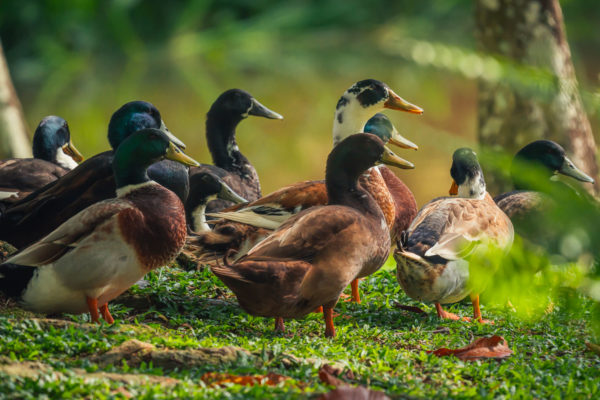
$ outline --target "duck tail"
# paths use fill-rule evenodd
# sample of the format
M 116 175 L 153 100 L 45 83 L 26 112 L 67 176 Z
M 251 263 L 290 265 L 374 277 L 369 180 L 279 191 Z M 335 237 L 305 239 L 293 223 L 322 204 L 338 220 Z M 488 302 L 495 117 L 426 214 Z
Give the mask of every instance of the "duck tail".
M 7 297 L 16 298 L 20 297 L 21 295 L 27 287 L 37 268 L 29 266 L 25 266 L 9 263 L 0 264 L 0 292 L 4 293 Z

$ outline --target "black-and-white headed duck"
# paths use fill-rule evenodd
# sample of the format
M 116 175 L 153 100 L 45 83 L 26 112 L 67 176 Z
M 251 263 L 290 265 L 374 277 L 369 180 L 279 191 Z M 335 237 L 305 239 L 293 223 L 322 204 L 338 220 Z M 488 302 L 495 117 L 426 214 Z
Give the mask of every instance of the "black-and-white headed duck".
M 397 262 L 397 278 L 404 291 L 411 297 L 421 301 L 434 303 L 440 318 L 460 319 L 459 317 L 443 310 L 442 304 L 457 302 L 470 294 L 473 303 L 474 317 L 477 321 L 483 322 L 479 305 L 479 293 L 470 293 L 468 284 L 469 278 L 469 255 L 473 254 L 479 247 L 491 244 L 506 250 L 512 245 L 514 233 L 511 221 L 497 206 L 487 192 L 483 174 L 475 153 L 471 149 L 463 148 L 455 151 L 451 170 L 453 180 L 450 193 L 459 197 L 443 197 L 432 200 L 421 209 L 407 231 L 404 232 L 394 256 Z
M 282 322 L 281 318 L 300 318 L 322 305 L 326 325 L 325 336 L 334 337 L 333 308 L 343 290 L 363 269 L 382 264 L 389 254 L 390 244 L 389 231 L 382 212 L 375 201 L 358 183 L 360 176 L 369 168 L 380 162 L 402 166 L 408 164 L 388 150 L 380 139 L 371 134 L 355 134 L 341 141 L 331 152 L 327 160 L 326 179 L 328 202 L 326 206 L 313 207 L 290 218 L 272 234 L 232 265 L 226 264 L 211 267 L 212 271 L 235 293 L 242 308 L 253 315 L 276 317 L 276 328 Z
M 150 165 L 165 158 L 188 165 L 199 165 L 175 145 L 165 133 L 155 129 L 144 129 L 129 136 L 117 147 L 112 164 L 116 186 L 116 198 L 97 202 L 70 218 L 47 236 L 13 256 L 0 266 L 0 290 L 9 296 L 17 299 L 24 308 L 41 313 L 83 313 L 89 311 L 93 322 L 98 322 L 100 314 L 109 323 L 114 322 L 106 304 L 126 290 L 149 271 L 169 263 L 183 247 L 187 231 L 183 204 L 176 194 L 148 178 L 147 170 Z

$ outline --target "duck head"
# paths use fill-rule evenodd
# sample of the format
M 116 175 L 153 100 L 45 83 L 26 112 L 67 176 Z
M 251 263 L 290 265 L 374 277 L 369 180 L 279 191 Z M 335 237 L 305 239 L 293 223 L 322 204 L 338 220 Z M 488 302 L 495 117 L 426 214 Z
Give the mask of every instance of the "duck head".
M 476 153 L 471 148 L 461 148 L 454 151 L 452 166 L 450 171 L 453 181 L 449 193 L 451 195 L 457 195 L 464 198 L 484 199 L 486 192 L 486 185 L 482 169 L 478 161 Z
M 147 172 L 148 167 L 153 164 L 164 159 L 169 159 L 190 166 L 197 166 L 200 164 L 188 156 L 177 146 L 173 142 L 169 136 L 162 130 L 150 128 L 138 130 L 138 131 L 129 135 L 119 146 L 116 150 L 112 164 L 113 168 L 118 195 L 128 192 L 128 188 L 145 183 L 150 181 Z
M 418 114 L 422 114 L 423 110 L 419 107 L 406 101 L 399 96 L 383 82 L 373 79 L 366 79 L 356 83 L 347 90 L 338 101 L 335 114 L 333 129 L 333 141 L 335 146 L 344 138 L 359 132 L 364 132 L 364 127 L 369 118 L 376 113 L 386 109 L 398 110 Z
M 133 101 L 125 104 L 113 114 L 110 120 L 108 128 L 108 139 L 113 150 L 116 150 L 125 139 L 136 131 L 147 128 L 151 128 L 160 130 L 176 145 L 181 149 L 185 149 L 185 144 L 171 133 L 167 128 L 161 117 L 160 113 L 156 107 L 149 102 L 141 101 Z
M 553 141 L 547 140 L 537 140 L 525 146 L 516 154 L 511 167 L 511 175 L 516 189 L 526 190 L 531 188 L 532 184 L 527 180 L 534 179 L 539 179 L 540 175 L 545 176 L 549 179 L 556 174 L 560 174 L 571 177 L 579 181 L 589 183 L 594 183 L 594 179 L 589 176 L 578 168 L 575 165 L 566 155 L 565 150 L 560 145 Z M 535 177 L 530 176 L 526 172 L 527 169 L 537 169 L 538 173 Z
M 71 141 L 69 128 L 67 123 L 63 118 L 56 116 L 46 116 L 39 124 L 34 133 L 32 148 L 34 157 L 40 159 L 57 164 L 66 169 L 72 169 L 76 167 L 79 162 L 83 161 L 83 157 L 75 147 Z
M 236 127 L 241 121 L 249 116 L 257 116 L 272 119 L 284 119 L 281 115 L 267 108 L 246 91 L 239 89 L 231 89 L 224 92 L 215 100 L 207 114 L 206 129 L 206 136 L 208 147 L 211 152 L 214 161 L 216 165 L 227 165 L 231 162 L 232 152 L 239 151 L 235 139 Z
M 328 157 L 326 171 L 326 183 L 329 197 L 335 202 L 336 193 L 343 194 L 344 189 L 354 187 L 358 179 L 367 169 L 377 165 L 384 164 L 405 169 L 411 169 L 415 166 L 410 162 L 401 158 L 396 155 L 384 145 L 383 141 L 373 134 L 359 133 L 346 138 L 333 148 Z
M 209 172 L 200 172 L 190 176 L 190 185 L 196 188 L 190 195 L 186 203 L 186 209 L 194 210 L 188 216 L 188 220 L 192 226 L 195 232 L 208 231 L 210 229 L 206 222 L 205 214 L 204 214 L 207 203 L 217 198 L 224 200 L 233 202 L 237 204 L 248 201 L 240 196 L 221 179 L 215 175 Z
M 390 143 L 402 148 L 418 150 L 418 146 L 409 140 L 400 135 L 396 128 L 385 114 L 377 113 L 367 121 L 364 128 L 364 132 L 373 134 L 379 137 L 385 144 Z

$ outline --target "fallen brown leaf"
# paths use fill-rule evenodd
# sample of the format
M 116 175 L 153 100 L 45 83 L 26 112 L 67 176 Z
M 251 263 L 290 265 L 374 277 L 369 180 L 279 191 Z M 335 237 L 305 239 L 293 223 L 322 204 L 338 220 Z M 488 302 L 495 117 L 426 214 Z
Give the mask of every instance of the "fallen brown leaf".
M 319 370 L 319 378 L 324 383 L 335 387 L 335 389 L 330 392 L 321 395 L 318 399 L 321 400 L 383 400 L 390 399 L 383 392 L 375 391 L 366 388 L 362 386 L 353 387 L 338 377 L 343 374 L 343 370 L 339 368 L 336 368 L 328 364 L 323 364 Z M 354 379 L 354 374 L 350 371 L 348 371 L 344 374 L 347 379 Z
M 600 356 L 600 345 L 595 344 L 588 342 L 586 342 L 586 347 L 591 351 Z
M 318 374 L 321 381 L 326 384 L 336 387 L 343 386 L 347 386 L 348 384 L 342 380 L 338 378 L 336 372 L 333 367 L 325 363 L 319 370 Z
M 462 360 L 471 361 L 487 358 L 491 358 L 500 359 L 509 357 L 513 352 L 508 346 L 506 340 L 501 336 L 495 335 L 490 337 L 479 338 L 467 346 L 457 349 L 442 348 L 432 351 L 427 351 L 439 357 L 453 355 Z
M 361 386 L 357 387 L 351 387 L 347 386 L 345 387 L 337 388 L 330 392 L 321 395 L 318 399 L 321 400 L 389 400 L 390 398 L 382 392 L 378 391 L 374 391 Z
M 284 381 L 291 378 L 274 373 L 269 373 L 266 375 L 236 375 L 224 373 L 208 372 L 201 377 L 201 380 L 207 384 L 213 386 L 223 386 L 229 383 L 237 384 L 245 386 L 264 385 L 271 386 L 275 386 Z

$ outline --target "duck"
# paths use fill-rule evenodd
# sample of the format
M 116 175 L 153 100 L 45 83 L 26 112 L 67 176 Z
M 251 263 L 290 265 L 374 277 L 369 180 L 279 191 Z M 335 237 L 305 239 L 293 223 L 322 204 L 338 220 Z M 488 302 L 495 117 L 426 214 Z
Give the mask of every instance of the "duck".
M 70 218 L 46 236 L 8 259 L 0 267 L 0 291 L 17 301 L 25 309 L 44 314 L 65 313 L 79 314 L 89 312 L 92 322 L 99 323 L 100 314 L 107 323 L 115 322 L 108 308 L 108 303 L 131 286 L 148 272 L 165 265 L 175 258 L 185 243 L 186 229 L 185 211 L 183 204 L 177 195 L 151 179 L 147 172 L 150 165 L 163 159 L 169 159 L 190 166 L 199 165 L 196 161 L 184 154 L 163 131 L 156 129 L 141 129 L 130 135 L 122 141 L 115 152 L 112 164 L 116 190 L 116 198 L 107 199 L 93 204 Z
M 479 294 L 469 288 L 469 260 L 471 255 L 491 244 L 505 251 L 510 249 L 514 236 L 513 226 L 509 218 L 495 203 L 487 191 L 484 176 L 475 152 L 469 148 L 461 148 L 454 151 L 451 173 L 453 179 L 450 194 L 458 197 L 440 197 L 429 202 L 421 209 L 407 231 L 403 232 L 399 240 L 394 255 L 397 265 L 396 273 L 398 282 L 407 295 L 416 300 L 434 303 L 439 318 L 471 320 L 466 317 L 460 317 L 443 309 L 442 304 L 455 303 L 470 295 L 473 307 L 475 320 L 482 323 L 491 322 L 482 318 L 479 302 Z
M 209 172 L 199 172 L 189 176 L 190 186 L 196 189 L 191 192 L 186 204 L 186 219 L 194 233 L 210 231 L 211 229 L 206 220 L 205 211 L 207 203 L 217 198 L 239 204 L 248 202 L 232 189 L 219 177 Z
M 345 287 L 367 266 L 382 264 L 388 256 L 391 243 L 389 232 L 383 213 L 373 198 L 358 183 L 360 177 L 369 168 L 380 163 L 402 167 L 408 163 L 386 148 L 376 135 L 360 133 L 341 140 L 328 156 L 326 168 L 327 205 L 311 207 L 291 217 L 263 241 L 253 248 L 244 256 L 232 264 L 224 257 L 224 264 L 211 265 L 211 270 L 222 282 L 234 292 L 242 309 L 253 315 L 276 318 L 275 326 L 277 330 L 281 329 L 284 318 L 301 318 L 319 306 L 323 307 L 326 337 L 334 337 L 333 309 Z
M 13 158 L 0 161 L 0 189 L 4 192 L 13 194 L 7 197 L 5 205 L 16 202 L 34 191 L 59 178 L 77 166 L 84 158 L 72 143 L 70 132 L 67 122 L 63 118 L 56 116 L 47 116 L 42 119 L 35 130 L 32 142 L 33 158 Z
M 553 179 L 558 173 L 581 182 L 595 184 L 594 179 L 582 171 L 567 156 L 563 147 L 551 140 L 537 140 L 528 144 L 518 151 L 514 157 L 510 171 L 515 190 L 498 195 L 493 199 L 497 204 L 511 219 L 515 227 L 516 232 L 530 243 L 538 244 L 547 249 L 556 248 L 557 231 L 565 231 L 565 221 L 561 221 L 562 229 L 556 229 L 548 226 L 551 211 L 562 208 L 554 202 L 553 193 L 576 194 L 575 190 L 567 184 Z
M 256 116 L 278 120 L 282 120 L 283 116 L 267 108 L 249 93 L 240 89 L 229 89 L 221 94 L 212 105 L 207 114 L 206 123 L 206 140 L 214 165 L 203 164 L 190 170 L 190 177 L 198 173 L 209 172 L 224 181 L 233 191 L 249 201 L 253 201 L 261 197 L 261 188 L 258 175 L 254 167 L 246 157 L 240 151 L 236 141 L 236 129 L 239 123 L 249 116 Z M 223 199 L 214 199 L 207 204 L 206 209 L 207 213 L 220 211 L 234 203 Z M 192 193 L 198 190 L 202 192 L 203 188 L 196 186 L 202 184 L 202 180 L 197 180 L 192 183 L 190 179 L 190 189 Z M 189 214 L 193 213 L 193 205 L 186 204 L 186 209 Z
M 108 139 L 113 150 L 102 152 L 88 159 L 60 178 L 33 192 L 23 199 L 6 209 L 0 218 L 0 239 L 9 243 L 18 249 L 22 249 L 41 239 L 77 213 L 95 203 L 115 196 L 115 182 L 112 170 L 112 163 L 115 151 L 125 138 L 140 129 L 149 128 L 161 129 L 179 148 L 185 148 L 184 143 L 172 134 L 166 127 L 157 108 L 147 101 L 133 101 L 125 104 L 112 114 L 108 127 Z M 186 166 L 181 165 L 182 168 L 174 168 L 172 162 L 163 167 L 165 161 L 160 161 L 158 167 L 153 166 L 148 171 L 150 177 L 167 188 L 174 191 L 181 198 L 184 194 L 178 191 L 178 187 L 190 185 Z
M 222 257 L 225 251 L 232 249 L 236 251 L 235 257 L 239 258 L 290 217 L 310 207 L 327 204 L 328 197 L 325 182 L 321 180 L 301 182 L 282 188 L 256 201 L 240 206 L 235 206 L 223 212 L 207 214 L 213 218 L 223 218 L 215 224 L 213 231 L 190 239 L 190 245 L 197 249 L 197 256 L 201 261 L 210 263 Z M 389 109 L 421 114 L 424 110 L 398 96 L 386 83 L 373 79 L 367 79 L 355 83 L 342 95 L 337 104 L 333 124 L 333 136 L 334 146 L 345 137 L 364 130 L 365 125 L 386 140 L 402 148 L 417 149 L 415 144 L 401 136 L 383 113 L 372 117 L 378 111 Z M 405 184 L 383 165 L 370 170 L 362 179 L 363 184 L 368 185 L 370 194 L 374 196 L 382 209 L 390 226 L 396 221 L 406 228 L 417 212 L 416 202 L 412 193 Z M 361 302 L 356 281 L 353 285 L 353 299 L 357 302 Z M 414 168 L 413 164 L 403 168 Z

